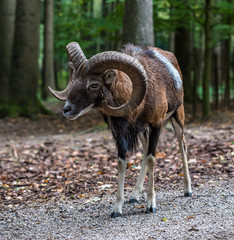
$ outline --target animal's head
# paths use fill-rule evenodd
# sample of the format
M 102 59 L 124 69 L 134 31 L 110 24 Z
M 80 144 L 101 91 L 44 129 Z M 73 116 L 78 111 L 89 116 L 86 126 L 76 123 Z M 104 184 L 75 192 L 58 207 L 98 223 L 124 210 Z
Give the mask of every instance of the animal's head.
M 114 52 L 112 51 L 100 53 L 87 60 L 83 52 L 78 43 L 72 42 L 66 46 L 67 53 L 69 62 L 70 74 L 69 82 L 65 90 L 61 91 L 55 91 L 49 87 L 49 89 L 54 96 L 60 100 L 66 101 L 65 105 L 63 109 L 63 113 L 68 119 L 73 120 L 82 115 L 90 111 L 94 108 L 102 108 L 105 114 L 113 116 L 125 116 L 140 105 L 145 95 L 147 87 L 147 76 L 144 68 L 137 60 L 130 56 L 119 52 Z M 118 77 L 116 75 L 116 70 L 122 71 L 129 76 L 132 82 L 132 86 L 133 86 L 131 98 L 127 102 L 122 105 L 117 107 L 110 106 L 107 104 L 109 95 L 107 93 L 113 81 L 118 81 Z

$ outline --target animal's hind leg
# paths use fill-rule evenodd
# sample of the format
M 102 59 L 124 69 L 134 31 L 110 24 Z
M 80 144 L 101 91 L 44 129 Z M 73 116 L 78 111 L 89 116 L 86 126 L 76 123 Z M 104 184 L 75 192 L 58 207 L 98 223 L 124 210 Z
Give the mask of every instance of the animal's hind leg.
M 174 130 L 179 142 L 179 145 L 182 156 L 183 166 L 184 184 L 184 196 L 186 197 L 190 197 L 192 194 L 191 184 L 191 180 L 189 174 L 188 164 L 187 159 L 187 149 L 184 136 L 183 129 L 183 112 L 181 111 L 182 112 L 178 111 L 180 112 L 175 113 L 175 115 L 171 117 L 171 120 Z
M 148 149 L 148 135 L 146 132 L 144 136 L 143 132 L 141 135 L 140 133 L 140 140 L 142 144 L 143 148 L 144 154 L 141 166 L 140 172 L 138 177 L 137 182 L 130 197 L 130 198 L 129 202 L 131 203 L 138 202 L 139 200 L 140 194 L 142 191 L 143 186 L 146 174 L 147 174 L 148 169 L 148 165 L 146 160 Z
M 156 126 L 158 127 L 153 127 L 151 128 L 151 132 L 149 138 L 149 143 L 146 161 L 148 166 L 148 183 L 147 202 L 147 208 L 146 213 L 152 212 L 153 213 L 157 212 L 156 211 L 155 191 L 154 188 L 154 172 L 155 160 L 155 156 L 156 148 L 160 134 L 161 128 L 161 126 Z

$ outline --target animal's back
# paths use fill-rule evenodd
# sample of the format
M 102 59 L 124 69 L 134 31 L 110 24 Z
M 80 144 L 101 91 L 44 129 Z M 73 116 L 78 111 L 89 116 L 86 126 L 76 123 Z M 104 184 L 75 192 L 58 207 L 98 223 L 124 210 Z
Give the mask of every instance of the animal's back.
M 150 47 L 142 48 L 131 44 L 127 44 L 124 49 L 123 53 L 127 54 L 137 59 L 144 67 L 147 71 L 148 79 L 148 87 L 145 99 L 144 106 L 148 113 L 143 112 L 144 116 L 148 115 L 147 120 L 153 124 L 156 125 L 164 118 L 168 112 L 175 111 L 182 104 L 183 100 L 182 75 L 176 58 L 173 53 L 162 50 L 160 48 Z

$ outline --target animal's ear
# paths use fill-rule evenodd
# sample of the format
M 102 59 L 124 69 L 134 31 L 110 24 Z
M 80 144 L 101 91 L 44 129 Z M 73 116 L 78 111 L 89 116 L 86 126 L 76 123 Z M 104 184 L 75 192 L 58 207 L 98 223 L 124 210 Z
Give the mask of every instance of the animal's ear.
M 116 78 L 116 74 L 114 70 L 107 70 L 104 74 L 103 79 L 105 84 L 107 85 L 111 85 L 112 83 Z

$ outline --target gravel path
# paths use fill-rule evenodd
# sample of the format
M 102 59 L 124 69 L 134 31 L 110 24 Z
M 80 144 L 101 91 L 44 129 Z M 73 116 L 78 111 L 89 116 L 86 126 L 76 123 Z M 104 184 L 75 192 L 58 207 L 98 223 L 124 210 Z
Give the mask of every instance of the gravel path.
M 115 196 L 106 193 L 102 199 L 93 197 L 90 201 L 83 202 L 75 200 L 62 200 L 59 202 L 51 202 L 17 206 L 5 207 L 0 210 L 0 239 L 18 239 L 16 240 L 25 239 L 96 239 L 147 239 L 147 240 L 160 239 L 234 239 L 233 222 L 233 190 L 234 185 L 233 181 L 214 180 L 193 189 L 194 191 L 192 198 L 183 198 L 182 186 L 176 187 L 171 185 L 157 189 L 157 210 L 156 214 L 145 214 L 146 193 L 144 192 L 140 202 L 132 205 L 126 202 L 123 211 L 123 216 L 111 220 L 110 215 Z M 129 188 L 126 192 L 126 196 L 130 195 Z

